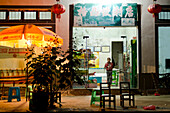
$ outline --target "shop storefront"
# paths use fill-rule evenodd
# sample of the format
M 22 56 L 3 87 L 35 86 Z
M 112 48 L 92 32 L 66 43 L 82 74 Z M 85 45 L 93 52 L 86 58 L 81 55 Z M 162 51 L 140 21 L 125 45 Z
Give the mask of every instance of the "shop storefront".
M 73 14 L 74 22 L 73 20 L 72 35 L 73 40 L 72 43 L 72 48 L 76 51 L 80 51 L 82 55 L 78 58 L 81 60 L 81 66 L 80 70 L 86 71 L 85 75 L 85 79 L 87 82 L 92 82 L 93 80 L 97 80 L 97 85 L 85 86 L 87 88 L 94 88 L 98 87 L 98 83 L 107 82 L 107 78 L 106 71 L 104 68 L 105 63 L 107 62 L 107 58 L 110 57 L 112 61 L 115 65 L 112 71 L 112 87 L 119 88 L 119 81 L 129 81 L 132 88 L 138 88 L 139 76 L 139 66 L 140 60 L 139 56 L 140 52 L 140 28 L 138 14 L 139 16 L 139 6 L 135 3 L 118 3 L 106 5 L 100 4 L 89 3 L 81 4 L 83 3 L 78 3 L 74 5 Z M 75 85 L 76 86 L 72 88 L 81 88 Z M 80 87 L 83 88 L 83 86 Z
M 3 10 L 0 14 L 4 16 L 0 16 L 1 24 L 1 31 L 5 27 L 9 27 L 13 25 L 19 24 L 32 23 L 43 26 L 48 26 L 65 40 L 62 47 L 65 51 L 69 48 L 73 48 L 76 50 L 85 49 L 91 50 L 92 57 L 88 62 L 89 66 L 88 70 L 89 74 L 99 74 L 95 76 L 106 75 L 103 67 L 106 62 L 106 58 L 109 57 L 113 60 L 114 59 L 116 66 L 113 68 L 118 72 L 119 78 L 119 82 L 121 77 L 120 75 L 124 75 L 123 71 L 124 67 L 130 65 L 128 68 L 128 77 L 130 77 L 131 83 L 133 86 L 130 87 L 138 88 L 143 90 L 148 89 L 154 89 L 154 85 L 153 80 L 151 74 L 153 73 L 160 74 L 169 73 L 169 60 L 168 47 L 169 38 L 168 40 L 169 22 L 169 8 L 170 0 L 157 0 L 156 3 L 162 5 L 162 12 L 159 13 L 158 17 L 159 18 L 155 20 L 152 15 L 148 11 L 147 9 L 150 4 L 153 4 L 153 0 L 144 1 L 138 0 L 104 0 L 80 0 L 60 0 L 60 3 L 66 7 L 66 12 L 61 15 L 60 21 L 56 18 L 51 18 L 53 22 L 46 21 L 51 17 L 49 15 L 47 19 L 37 20 L 38 14 L 35 15 L 33 20 L 28 19 L 23 21 L 24 17 L 25 16 L 21 16 L 21 20 L 9 20 L 1 21 L 7 19 L 8 15 L 5 15 Z M 10 8 L 17 9 L 16 7 L 20 7 L 21 9 L 26 8 L 31 6 L 39 10 L 41 6 L 42 7 L 48 5 L 51 13 L 51 6 L 57 2 L 54 0 L 30 1 L 26 0 L 10 1 L 0 1 L 2 10 L 5 6 Z M 136 57 L 132 59 L 132 52 L 132 40 L 136 40 Z M 0 66 L 6 69 L 8 62 L 10 62 L 9 58 L 6 60 L 2 58 Z M 82 55 L 81 62 L 82 60 L 82 66 L 80 70 L 86 70 L 85 59 Z M 14 66 L 10 67 L 12 69 L 13 67 L 18 68 L 26 64 L 17 65 L 16 64 L 21 61 L 13 62 Z M 133 85 L 132 78 L 133 73 L 135 73 L 137 79 L 135 79 L 137 85 Z M 121 64 L 125 62 L 124 55 L 129 59 L 129 64 Z M 136 68 L 133 68 L 133 59 L 137 58 L 136 63 Z M 6 50 L 2 49 L 0 52 L 6 56 Z M 9 53 L 8 56 L 14 59 L 15 55 Z M 109 3 L 111 5 L 99 5 L 99 4 Z M 87 38 L 83 39 L 84 36 L 88 36 L 86 46 L 86 39 Z M 25 11 L 21 11 L 21 15 L 23 15 Z M 2 62 L 6 64 L 6 66 L 2 66 Z M 127 41 L 127 49 L 126 46 L 126 39 Z M 84 51 L 85 56 L 87 51 Z M 0 57 L 5 57 L 2 54 Z M 88 79 L 87 75 L 86 77 L 87 81 Z M 86 88 L 83 85 L 82 88 Z M 128 8 L 129 4 L 131 7 Z M 120 57 L 117 56 L 119 53 Z M 33 11 L 33 16 L 35 13 Z M 17 59 L 19 56 L 17 54 Z M 128 57 L 125 55 L 130 55 Z M 116 88 L 117 86 L 113 86 Z

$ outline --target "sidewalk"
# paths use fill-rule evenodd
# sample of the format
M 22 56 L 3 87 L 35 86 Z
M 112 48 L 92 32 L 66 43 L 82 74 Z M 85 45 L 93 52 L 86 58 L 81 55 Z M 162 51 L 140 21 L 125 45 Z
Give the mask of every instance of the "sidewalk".
M 157 96 L 151 95 L 153 96 L 144 96 L 136 95 L 135 97 L 136 101 L 135 101 L 137 108 L 133 108 L 125 109 L 123 110 L 120 106 L 119 94 L 118 96 L 117 94 L 116 105 L 116 110 L 105 109 L 107 110 L 105 111 L 117 111 L 130 112 L 134 111 L 135 112 L 141 111 L 146 111 L 146 112 L 150 111 L 154 112 L 153 111 L 159 112 L 157 111 L 170 111 L 170 95 L 165 95 Z M 56 106 L 58 108 L 55 108 L 47 111 L 52 112 L 56 112 L 60 111 L 64 112 L 73 111 L 100 111 L 99 102 L 96 102 L 96 105 L 94 105 L 90 106 L 91 95 L 88 96 L 62 96 L 61 102 L 62 106 L 60 109 L 56 103 Z M 13 99 L 12 102 L 7 102 L 7 100 L 0 100 L 0 112 L 28 112 L 29 110 L 29 102 L 23 97 L 22 97 L 20 102 L 17 102 L 16 99 Z M 143 107 L 143 106 L 147 106 L 149 105 L 154 105 L 156 106 L 156 110 L 144 110 Z M 124 104 L 128 106 L 128 102 Z
M 149 111 L 143 109 L 143 106 L 154 105 L 156 106 L 156 110 L 148 110 L 151 111 L 170 111 L 170 95 L 154 96 L 144 96 L 136 95 L 135 98 L 136 99 L 135 103 L 137 107 L 138 108 L 133 108 L 125 109 L 123 110 L 121 106 L 120 108 L 120 99 L 118 94 L 116 97 L 116 110 L 112 110 L 106 109 L 106 111 L 121 111 L 126 112 L 133 111 Z M 62 97 L 62 111 L 100 111 L 99 102 L 96 102 L 96 105 L 94 105 L 90 106 L 90 104 L 91 96 L 64 96 L 66 97 Z M 51 110 L 51 112 L 59 111 L 59 109 L 53 109 L 55 110 Z M 128 105 L 128 102 L 126 102 L 125 105 Z

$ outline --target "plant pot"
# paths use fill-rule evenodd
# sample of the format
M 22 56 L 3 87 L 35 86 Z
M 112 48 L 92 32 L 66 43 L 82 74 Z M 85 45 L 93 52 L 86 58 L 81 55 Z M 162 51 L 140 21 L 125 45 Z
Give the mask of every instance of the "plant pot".
M 30 99 L 29 106 L 29 110 L 33 111 L 37 111 L 38 109 L 38 111 L 47 110 L 47 109 L 49 105 L 49 96 L 47 92 L 41 91 L 37 91 L 39 92 L 32 92 L 32 99 Z

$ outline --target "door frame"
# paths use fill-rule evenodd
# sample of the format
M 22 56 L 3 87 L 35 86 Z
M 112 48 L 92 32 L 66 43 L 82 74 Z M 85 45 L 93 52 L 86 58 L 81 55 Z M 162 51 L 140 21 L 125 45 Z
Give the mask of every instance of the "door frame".
M 122 44 L 122 56 L 123 54 L 123 48 L 124 50 L 123 45 L 123 41 L 111 41 L 111 58 L 113 62 L 113 55 L 112 51 L 113 53 L 112 47 L 113 49 L 113 42 L 121 42 Z M 115 58 L 114 61 L 115 63 Z M 123 59 L 123 56 L 122 57 Z M 122 62 L 123 62 L 123 61 L 122 60 Z

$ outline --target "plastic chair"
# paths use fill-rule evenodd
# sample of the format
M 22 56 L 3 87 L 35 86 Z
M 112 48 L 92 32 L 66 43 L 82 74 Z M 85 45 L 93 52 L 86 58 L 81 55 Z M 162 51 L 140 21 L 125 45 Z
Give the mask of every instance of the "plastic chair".
M 96 95 L 97 91 L 100 91 L 100 89 L 94 89 L 93 88 L 91 97 L 91 101 L 90 105 L 95 104 L 95 102 L 100 102 L 100 95 Z M 104 91 L 102 91 L 102 94 L 104 94 Z
M 54 94 L 54 99 L 55 103 L 59 104 L 60 109 L 62 105 L 61 104 L 61 92 L 56 91 Z M 59 101 L 59 102 L 58 103 L 58 101 Z
M 8 102 L 11 102 L 13 98 L 14 100 L 16 97 L 17 101 L 21 101 L 20 91 L 20 87 L 11 87 L 9 88 L 8 97 Z M 15 90 L 16 90 L 16 95 L 12 95 L 12 91 Z

